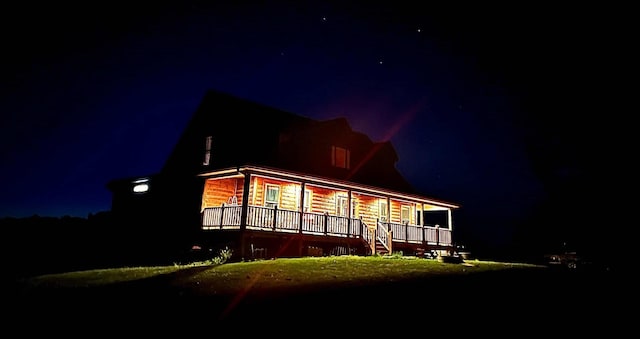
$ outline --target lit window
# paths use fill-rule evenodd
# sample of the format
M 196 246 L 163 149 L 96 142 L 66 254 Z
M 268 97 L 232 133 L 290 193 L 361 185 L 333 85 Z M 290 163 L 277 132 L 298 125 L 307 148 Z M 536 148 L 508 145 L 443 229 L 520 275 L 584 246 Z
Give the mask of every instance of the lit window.
M 379 211 L 380 221 L 385 222 L 388 220 L 388 208 L 387 201 L 385 200 L 380 200 L 379 207 Z
M 203 163 L 205 166 L 210 164 L 211 151 L 212 141 L 212 136 L 207 136 L 205 140 L 205 151 Z
M 280 186 L 276 185 L 267 184 L 265 188 L 265 207 L 274 208 L 278 205 L 279 199 L 279 192 Z
M 404 205 L 402 206 L 401 207 L 401 222 L 404 223 L 409 223 L 410 221 L 410 210 L 411 210 L 410 206 Z
M 310 212 L 311 210 L 311 190 L 305 189 L 304 196 L 304 204 L 303 209 L 304 207 L 304 212 Z
M 331 155 L 332 165 L 336 167 L 348 169 L 350 168 L 350 150 L 341 147 L 332 146 L 332 153 Z
M 357 209 L 358 202 L 354 200 L 351 201 L 351 217 L 354 218 L 358 218 Z
M 340 195 L 338 196 L 337 197 L 336 203 L 337 215 L 340 216 L 347 216 L 348 210 L 347 197 L 345 196 Z

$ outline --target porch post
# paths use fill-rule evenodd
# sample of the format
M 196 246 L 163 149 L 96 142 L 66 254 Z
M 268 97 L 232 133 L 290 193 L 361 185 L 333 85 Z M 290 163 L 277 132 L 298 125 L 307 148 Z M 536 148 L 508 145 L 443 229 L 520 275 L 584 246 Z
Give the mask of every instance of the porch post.
M 278 214 L 278 206 L 277 203 L 274 207 L 273 213 L 272 226 L 273 231 L 276 231 L 277 220 Z
M 389 223 L 391 222 L 391 204 L 390 199 L 388 196 L 386 200 L 387 202 L 387 218 L 386 222 Z M 388 224 L 389 228 L 390 228 L 390 223 L 389 226 Z
M 222 203 L 221 206 L 219 229 L 223 229 L 223 221 L 224 215 L 225 203 Z
M 304 253 L 304 248 L 302 232 L 303 234 L 303 222 L 305 198 L 305 193 L 306 183 L 302 181 L 301 186 L 300 198 L 299 215 L 299 228 L 298 232 L 299 234 L 298 249 L 298 253 L 300 257 L 302 257 Z
M 393 231 L 389 231 L 387 237 L 388 235 L 388 242 L 389 254 L 392 255 L 393 253 Z
M 378 254 L 376 252 L 376 244 L 377 240 L 376 235 L 377 229 L 377 225 L 376 223 L 376 228 L 368 231 L 371 231 L 372 238 L 371 239 L 370 244 L 372 255 Z
M 302 181 L 301 186 L 300 198 L 299 215 L 299 233 L 302 234 L 303 228 L 303 222 L 305 198 L 305 193 L 306 183 Z
M 328 212 L 325 212 L 324 215 L 324 235 L 327 235 L 328 229 L 328 216 L 329 216 Z
M 424 218 L 424 203 L 421 204 L 420 224 L 421 228 L 422 244 L 424 245 L 426 244 L 425 237 Z
M 348 190 L 347 200 L 348 210 L 348 214 L 347 212 L 348 217 L 347 224 L 347 237 L 351 237 L 351 228 L 352 224 L 351 220 L 353 216 L 352 213 L 352 190 Z
M 247 172 L 244 175 L 244 179 L 242 201 L 241 210 L 240 233 L 240 254 L 243 259 L 246 257 L 245 254 L 246 249 L 245 236 L 248 212 L 249 197 L 251 174 Z
M 409 228 L 409 222 L 407 222 L 409 221 L 405 222 L 405 242 L 408 242 L 409 240 L 409 235 L 408 237 L 409 230 L 408 232 Z

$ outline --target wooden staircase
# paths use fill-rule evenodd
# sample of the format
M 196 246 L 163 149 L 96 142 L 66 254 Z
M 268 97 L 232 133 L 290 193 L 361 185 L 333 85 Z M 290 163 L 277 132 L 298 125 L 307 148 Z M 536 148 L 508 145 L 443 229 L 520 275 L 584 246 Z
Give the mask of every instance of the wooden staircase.
M 363 238 L 364 244 L 369 248 L 369 252 L 373 251 L 375 252 L 370 254 L 375 255 L 383 255 L 390 254 L 388 248 L 384 242 L 386 238 L 390 239 L 391 235 L 387 234 L 386 230 L 381 230 L 378 232 L 384 232 L 383 240 L 377 235 L 375 230 L 370 233 L 369 232 L 370 229 L 364 225 L 367 232 Z M 375 241 L 375 244 L 371 243 Z M 380 227 L 377 228 L 380 229 Z
M 389 254 L 389 252 L 386 247 L 382 244 L 378 238 L 376 238 L 375 242 L 375 248 L 376 254 L 380 255 L 384 255 Z

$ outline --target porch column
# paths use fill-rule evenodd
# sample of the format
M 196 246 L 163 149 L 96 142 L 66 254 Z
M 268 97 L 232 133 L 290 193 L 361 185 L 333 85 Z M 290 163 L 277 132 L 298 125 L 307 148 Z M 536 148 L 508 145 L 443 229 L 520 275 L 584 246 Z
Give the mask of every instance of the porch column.
M 347 237 L 351 237 L 351 230 L 352 224 L 351 220 L 353 216 L 352 213 L 352 190 L 348 190 L 347 199 L 348 210 L 347 217 L 348 215 L 347 226 Z
M 420 221 L 421 230 L 422 244 L 425 245 L 426 243 L 425 237 L 424 218 L 424 207 L 425 209 L 424 203 L 421 204 Z
M 299 215 L 299 228 L 298 233 L 304 233 L 302 232 L 304 209 L 305 199 L 305 195 L 306 183 L 302 181 L 301 186 L 300 198 Z
M 242 200 L 241 210 L 240 233 L 240 253 L 242 258 L 248 257 L 246 251 L 246 245 L 245 234 L 247 221 L 249 200 L 249 195 L 251 178 L 251 174 L 245 171 L 244 176 L 244 180 Z
M 298 247 L 298 253 L 301 258 L 304 254 L 303 236 L 302 235 L 303 231 L 303 227 L 305 198 L 305 193 L 306 183 L 302 181 L 301 186 L 300 198 L 299 215 L 299 227 L 298 234 L 299 232 Z
M 391 224 L 390 226 L 391 218 L 391 205 L 390 198 L 388 197 L 386 198 L 387 204 L 387 218 L 386 222 L 388 223 L 388 230 L 390 231 Z
M 447 210 L 448 218 L 448 227 L 451 232 L 452 232 L 452 210 L 450 209 Z

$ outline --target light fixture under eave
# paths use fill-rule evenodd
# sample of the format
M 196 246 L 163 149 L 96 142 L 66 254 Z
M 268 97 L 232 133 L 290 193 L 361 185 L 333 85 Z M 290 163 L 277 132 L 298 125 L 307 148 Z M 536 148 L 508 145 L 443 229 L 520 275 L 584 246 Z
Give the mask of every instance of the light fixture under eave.
M 144 193 L 148 191 L 149 189 L 149 185 L 145 183 L 140 183 L 142 184 L 138 184 L 133 187 L 133 192 L 138 193 Z
M 144 179 L 140 179 L 133 181 L 134 186 L 133 187 L 133 192 L 136 193 L 144 193 L 148 191 L 149 189 L 149 184 L 148 186 L 149 179 L 147 178 L 142 178 Z

